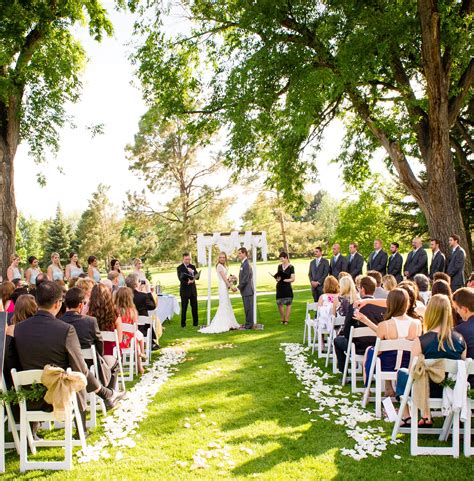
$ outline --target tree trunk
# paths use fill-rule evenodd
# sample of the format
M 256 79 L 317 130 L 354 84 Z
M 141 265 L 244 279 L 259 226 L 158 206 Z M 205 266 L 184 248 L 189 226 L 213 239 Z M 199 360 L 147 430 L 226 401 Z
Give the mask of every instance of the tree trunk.
M 0 135 L 0 196 L 1 201 L 0 210 L 0 274 L 6 279 L 6 271 L 10 263 L 10 257 L 14 251 L 15 247 L 15 238 L 17 214 L 14 190 L 14 171 L 13 167 L 14 153 L 9 149 L 5 138 Z
M 288 246 L 286 234 L 286 227 L 284 219 L 284 214 L 283 209 L 279 209 L 279 219 L 281 231 L 283 246 L 284 251 L 288 254 Z

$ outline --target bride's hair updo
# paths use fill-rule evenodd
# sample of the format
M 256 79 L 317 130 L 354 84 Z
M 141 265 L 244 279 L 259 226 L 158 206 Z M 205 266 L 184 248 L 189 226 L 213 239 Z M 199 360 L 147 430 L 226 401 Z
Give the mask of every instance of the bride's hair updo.
M 228 264 L 228 260 L 227 256 L 225 252 L 220 252 L 218 256 L 218 261 L 216 265 L 217 268 L 219 264 L 220 264 L 219 259 L 222 255 L 223 256 L 225 257 L 225 262 L 224 264 L 227 268 Z

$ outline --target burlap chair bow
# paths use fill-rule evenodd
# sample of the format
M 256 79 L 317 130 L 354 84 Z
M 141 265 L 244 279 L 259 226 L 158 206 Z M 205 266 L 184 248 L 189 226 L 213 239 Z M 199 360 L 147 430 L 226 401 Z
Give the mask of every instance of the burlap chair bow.
M 428 404 L 430 390 L 429 385 L 430 378 L 434 383 L 439 384 L 445 379 L 445 364 L 444 359 L 439 359 L 428 365 L 426 364 L 424 355 L 420 354 L 418 358 L 417 363 L 414 369 L 413 376 L 414 381 L 413 386 L 413 396 L 416 406 L 422 410 L 422 415 L 429 411 L 429 402 Z
M 44 397 L 45 401 L 53 406 L 53 414 L 56 420 L 60 421 L 64 421 L 65 417 L 65 410 L 71 408 L 71 397 L 74 392 L 78 392 L 85 388 L 87 383 L 86 377 L 80 372 L 68 372 L 61 368 L 56 366 L 46 365 L 41 376 L 41 383 L 48 389 Z

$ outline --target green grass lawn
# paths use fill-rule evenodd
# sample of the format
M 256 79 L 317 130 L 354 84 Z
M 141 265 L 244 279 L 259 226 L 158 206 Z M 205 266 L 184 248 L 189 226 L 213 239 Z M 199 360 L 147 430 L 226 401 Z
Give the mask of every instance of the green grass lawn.
M 300 409 L 316 406 L 305 394 L 297 395 L 303 388 L 289 369 L 279 348 L 281 342 L 301 342 L 304 308 L 309 292 L 296 294 L 293 316 L 289 326 L 278 324 L 273 295 L 260 296 L 259 311 L 266 328 L 262 331 L 235 331 L 218 335 L 201 335 L 193 327 L 180 328 L 177 318 L 167 325 L 161 344 L 165 347 L 174 344 L 182 345 L 187 351 L 186 361 L 179 366 L 179 371 L 163 387 L 149 407 L 148 417 L 142 422 L 134 438 L 138 444 L 134 449 L 122 449 L 124 456 L 120 461 L 114 460 L 114 449 L 109 449 L 112 459 L 83 465 L 76 464 L 72 472 L 33 472 L 22 475 L 18 473 L 19 463 L 16 454 L 8 454 L 6 479 L 111 479 L 207 480 L 224 479 L 300 480 L 335 479 L 446 479 L 467 480 L 473 477 L 473 461 L 462 456 L 456 460 L 450 457 L 410 457 L 409 452 L 409 439 L 403 444 L 389 447 L 380 458 L 371 458 L 357 462 L 340 454 L 340 448 L 354 446 L 342 427 L 320 418 L 315 422 L 310 422 L 311 416 Z M 199 448 L 206 449 L 213 442 L 229 445 L 230 458 L 235 464 L 218 467 L 220 460 L 210 459 L 210 469 L 190 471 L 189 466 L 177 466 L 176 461 L 192 462 L 192 456 Z M 242 322 L 243 312 L 240 300 L 236 298 L 234 305 L 238 319 Z M 204 319 L 205 302 L 200 302 L 200 316 Z M 216 348 L 228 343 L 234 344 L 235 348 Z M 98 428 L 91 438 L 92 443 L 101 432 Z M 386 428 L 388 437 L 391 425 L 380 422 Z M 241 448 L 251 448 L 251 454 Z M 185 423 L 191 424 L 191 428 L 184 428 Z

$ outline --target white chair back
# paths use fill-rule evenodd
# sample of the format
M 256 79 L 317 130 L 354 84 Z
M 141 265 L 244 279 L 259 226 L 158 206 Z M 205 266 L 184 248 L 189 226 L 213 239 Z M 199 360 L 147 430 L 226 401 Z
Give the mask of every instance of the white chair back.
M 124 393 L 126 389 L 125 385 L 121 352 L 117 329 L 113 331 L 101 331 L 102 340 L 105 342 L 111 342 L 115 343 L 114 352 L 114 356 L 117 360 L 119 367 L 120 376 L 119 376 L 121 383 L 122 390 Z

